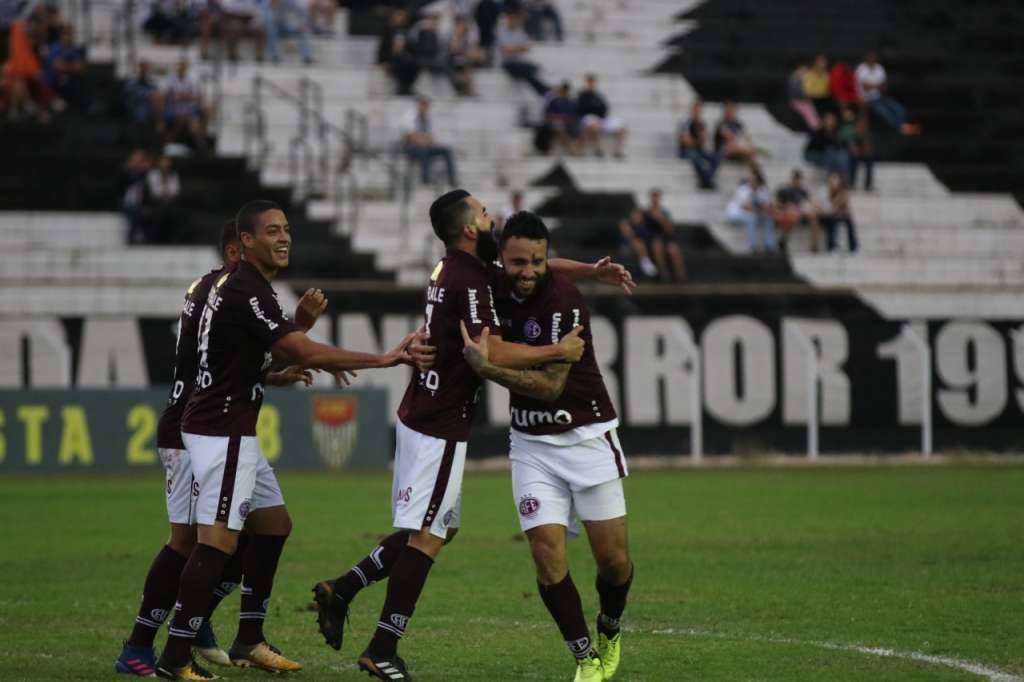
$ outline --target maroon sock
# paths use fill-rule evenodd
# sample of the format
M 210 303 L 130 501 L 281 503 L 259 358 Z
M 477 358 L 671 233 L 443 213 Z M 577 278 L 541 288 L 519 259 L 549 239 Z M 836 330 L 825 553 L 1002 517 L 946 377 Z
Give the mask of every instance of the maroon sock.
M 633 579 L 634 570 L 632 566 L 629 578 L 622 585 L 614 585 L 606 581 L 598 574 L 596 581 L 596 588 L 599 596 L 601 611 L 598 617 L 597 624 L 598 631 L 611 638 L 620 631 L 620 620 L 625 608 L 627 596 Z
M 254 645 L 264 641 L 263 625 L 270 600 L 274 577 L 287 536 L 253 535 L 250 540 L 243 562 L 243 570 L 244 576 L 241 588 L 241 601 L 238 632 L 236 640 L 244 645 Z
M 186 666 L 190 658 L 190 646 L 198 630 L 201 626 L 214 590 L 231 555 L 205 544 L 197 544 L 182 572 L 174 617 L 169 625 L 167 642 L 161 656 L 161 661 L 173 667 Z
M 239 533 L 238 544 L 235 552 L 230 558 L 225 566 L 220 581 L 214 590 L 206 616 L 208 620 L 221 602 L 237 588 L 242 579 L 243 562 L 249 538 L 248 533 Z
M 346 600 L 350 602 L 364 587 L 388 577 L 403 548 L 408 544 L 408 531 L 403 531 L 396 532 L 382 540 L 372 552 L 335 581 L 333 589 Z
M 400 553 L 392 569 L 387 588 L 387 593 L 378 624 L 370 644 L 370 649 L 375 655 L 390 656 L 395 654 L 398 640 L 403 636 L 434 561 L 419 549 L 406 545 Z
M 578 658 L 584 658 L 592 652 L 592 643 L 583 610 L 580 596 L 569 573 L 561 582 L 547 586 L 538 583 L 538 590 L 543 601 L 556 623 L 571 653 Z
M 142 602 L 131 634 L 127 642 L 132 645 L 152 648 L 157 632 L 172 610 L 178 590 L 181 573 L 188 560 L 187 556 L 182 555 L 165 545 L 161 549 L 152 562 L 145 580 Z

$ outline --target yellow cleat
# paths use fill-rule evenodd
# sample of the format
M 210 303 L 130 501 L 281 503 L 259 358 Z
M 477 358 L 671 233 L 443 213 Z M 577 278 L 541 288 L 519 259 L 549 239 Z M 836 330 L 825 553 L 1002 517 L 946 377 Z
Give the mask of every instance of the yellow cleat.
M 613 637 L 609 638 L 604 633 L 598 632 L 597 653 L 600 658 L 604 672 L 605 679 L 610 680 L 618 669 L 620 663 L 621 653 L 621 632 L 616 633 Z
M 229 654 L 232 664 L 238 667 L 252 667 L 275 673 L 295 672 L 304 669 L 302 664 L 288 659 L 281 654 L 279 650 L 265 641 L 259 643 L 255 645 L 244 645 L 236 642 L 232 645 Z
M 601 661 L 596 654 L 592 653 L 588 656 L 581 659 L 577 659 L 577 669 L 574 682 L 601 682 L 606 679 L 602 666 Z
M 216 680 L 221 678 L 211 673 L 200 666 L 193 660 L 188 665 L 179 668 L 166 665 L 166 664 L 159 660 L 156 667 L 156 677 L 173 680 Z

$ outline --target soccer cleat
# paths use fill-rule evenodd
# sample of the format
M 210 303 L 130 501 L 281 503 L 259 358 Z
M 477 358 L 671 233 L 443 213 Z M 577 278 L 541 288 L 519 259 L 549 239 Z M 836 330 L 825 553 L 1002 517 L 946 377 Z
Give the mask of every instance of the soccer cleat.
M 284 657 L 277 648 L 264 641 L 254 645 L 245 645 L 235 641 L 228 653 L 232 664 L 238 667 L 252 667 L 275 673 L 295 672 L 303 669 L 303 665 Z
M 173 680 L 216 680 L 221 678 L 211 673 L 197 664 L 193 659 L 188 664 L 182 667 L 170 666 L 162 661 L 158 661 L 156 667 L 156 677 Z
M 125 641 L 120 655 L 115 662 L 115 669 L 118 673 L 144 677 L 155 677 L 157 659 L 153 648 L 132 645 Z
M 600 658 L 596 654 L 592 653 L 584 658 L 577 659 L 577 669 L 574 682 L 600 682 L 606 679 Z
M 334 581 L 322 581 L 313 588 L 314 597 L 318 613 L 317 620 L 320 632 L 324 637 L 327 644 L 336 650 L 340 650 L 342 646 L 345 625 L 349 610 L 349 602 L 334 590 Z
M 603 668 L 605 679 L 611 679 L 617 670 L 619 666 L 621 655 L 621 632 L 617 632 L 613 637 L 609 638 L 602 632 L 598 631 L 597 652 Z
M 224 666 L 231 666 L 232 662 L 228 655 L 219 645 L 209 619 L 203 619 L 203 623 L 198 631 L 192 646 L 194 651 L 207 661 L 214 664 Z
M 367 672 L 369 676 L 390 682 L 414 682 L 414 678 L 408 673 L 404 660 L 398 656 L 377 656 L 367 650 L 358 658 L 358 666 L 360 670 Z

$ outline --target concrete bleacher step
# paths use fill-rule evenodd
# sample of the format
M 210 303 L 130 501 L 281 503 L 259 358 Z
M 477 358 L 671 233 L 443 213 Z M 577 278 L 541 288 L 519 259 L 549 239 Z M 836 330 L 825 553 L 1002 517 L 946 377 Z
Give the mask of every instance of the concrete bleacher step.
M 1017 258 L 1000 257 L 969 259 L 950 257 L 931 257 L 909 256 L 893 258 L 859 254 L 853 257 L 838 257 L 834 254 L 800 254 L 792 257 L 793 265 L 801 275 L 818 284 L 857 286 L 891 285 L 917 287 L 926 286 L 947 286 L 952 283 L 973 286 L 1024 286 L 1024 264 Z
M 135 246 L 100 250 L 52 248 L 0 254 L 0 279 L 6 282 L 52 282 L 57 283 L 113 281 L 126 282 L 134 281 L 179 283 L 191 281 L 199 273 L 217 264 L 218 260 L 215 250 L 207 247 L 159 246 Z
M 11 211 L 0 213 L 0 249 L 7 253 L 29 249 L 51 248 L 56 249 L 105 249 L 117 248 L 123 245 L 127 232 L 124 218 L 118 213 L 105 214 L 89 213 Z

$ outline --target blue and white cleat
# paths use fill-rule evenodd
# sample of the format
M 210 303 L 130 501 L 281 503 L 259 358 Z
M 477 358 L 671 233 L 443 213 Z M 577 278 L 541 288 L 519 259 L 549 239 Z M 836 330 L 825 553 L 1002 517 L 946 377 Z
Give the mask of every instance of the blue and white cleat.
M 155 671 L 157 659 L 154 649 L 149 647 L 134 646 L 125 641 L 120 655 L 115 662 L 115 669 L 117 673 L 132 675 L 142 677 L 156 677 Z

